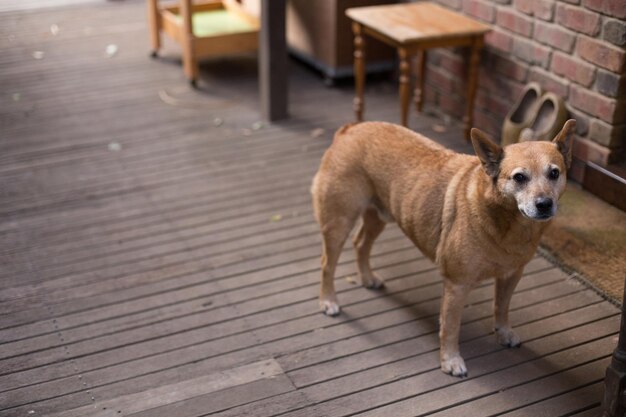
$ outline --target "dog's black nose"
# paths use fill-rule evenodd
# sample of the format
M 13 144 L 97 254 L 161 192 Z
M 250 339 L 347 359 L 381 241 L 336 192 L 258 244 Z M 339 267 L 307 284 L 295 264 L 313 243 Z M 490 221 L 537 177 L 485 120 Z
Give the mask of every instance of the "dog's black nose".
M 538 198 L 535 203 L 537 209 L 541 212 L 546 212 L 552 210 L 553 204 L 553 200 L 550 198 L 541 197 L 543 198 Z

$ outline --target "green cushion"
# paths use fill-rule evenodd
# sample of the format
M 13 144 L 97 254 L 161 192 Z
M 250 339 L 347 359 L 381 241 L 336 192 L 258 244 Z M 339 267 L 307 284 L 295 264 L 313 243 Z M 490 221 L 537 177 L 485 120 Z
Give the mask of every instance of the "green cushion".
M 195 12 L 192 16 L 193 34 L 198 37 L 204 37 L 234 33 L 247 32 L 254 30 L 253 26 L 237 15 L 226 10 L 215 10 L 217 11 Z M 177 15 L 178 20 L 182 20 L 181 16 Z

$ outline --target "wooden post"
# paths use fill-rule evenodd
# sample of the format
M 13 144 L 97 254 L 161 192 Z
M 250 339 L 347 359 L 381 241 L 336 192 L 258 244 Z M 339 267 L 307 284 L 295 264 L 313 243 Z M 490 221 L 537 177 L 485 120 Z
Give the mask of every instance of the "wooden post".
M 259 44 L 259 75 L 261 110 L 262 116 L 265 120 L 272 121 L 288 118 L 288 61 L 285 30 L 286 0 L 261 0 L 261 26 Z
M 183 66 L 184 72 L 191 84 L 195 87 L 198 73 L 198 68 L 196 58 L 194 52 L 194 38 L 192 20 L 192 7 L 191 0 L 180 0 L 181 14 L 183 21 L 183 31 L 181 45 L 182 43 L 183 61 Z
M 414 100 L 417 112 L 421 112 L 423 107 L 424 95 L 424 90 L 425 68 L 427 53 L 425 49 L 420 49 L 417 55 L 417 61 L 415 67 L 416 84 L 414 91 Z
M 470 141 L 470 132 L 473 122 L 473 116 L 474 102 L 477 85 L 477 77 L 480 60 L 480 52 L 483 42 L 483 35 L 479 35 L 474 37 L 471 48 L 471 52 L 469 66 L 467 100 L 467 107 L 466 114 L 463 118 L 464 126 L 464 135 L 466 140 Z
M 408 122 L 408 112 L 410 97 L 410 69 L 409 56 L 407 50 L 404 48 L 399 48 L 398 50 L 400 75 L 399 76 L 399 89 L 401 109 L 401 124 L 406 127 Z
M 364 42 L 361 24 L 354 22 L 352 24 L 352 28 L 354 36 L 354 51 L 353 55 L 354 61 L 355 96 L 353 100 L 353 108 L 355 112 L 356 120 L 359 122 L 363 120 L 364 104 L 365 65 Z
M 614 352 L 611 363 L 607 369 L 604 383 L 605 387 L 605 391 L 602 405 L 603 411 L 602 417 L 623 417 L 626 413 L 626 311 L 624 302 L 626 299 L 626 283 L 625 281 L 624 294 L 622 304 L 622 311 L 620 331 L 617 347 Z

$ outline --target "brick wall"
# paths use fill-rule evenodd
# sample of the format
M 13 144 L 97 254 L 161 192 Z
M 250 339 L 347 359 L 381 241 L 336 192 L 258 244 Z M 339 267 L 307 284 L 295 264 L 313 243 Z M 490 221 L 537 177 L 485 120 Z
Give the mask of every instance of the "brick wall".
M 492 25 L 493 30 L 486 38 L 486 44 L 482 56 L 475 112 L 475 125 L 499 138 L 505 116 L 527 82 L 536 81 L 546 90 L 556 93 L 563 97 L 572 116 L 578 120 L 575 141 L 575 164 L 572 171 L 573 178 L 581 180 L 585 161 L 590 160 L 604 166 L 610 163 L 623 161 L 626 148 L 626 0 L 433 0 L 444 6 Z M 467 51 L 460 49 L 441 49 L 429 52 L 426 80 L 426 101 L 456 117 L 461 117 L 465 108 L 464 93 Z

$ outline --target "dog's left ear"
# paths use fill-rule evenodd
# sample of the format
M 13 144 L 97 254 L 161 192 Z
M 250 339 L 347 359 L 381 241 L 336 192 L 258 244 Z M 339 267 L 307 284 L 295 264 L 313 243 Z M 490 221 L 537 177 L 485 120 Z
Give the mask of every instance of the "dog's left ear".
M 499 173 L 500 167 L 500 163 L 504 155 L 502 148 L 489 139 L 489 137 L 483 132 L 476 128 L 472 128 L 470 132 L 471 141 L 475 152 L 482 164 L 485 171 L 490 177 L 495 178 Z
M 573 135 L 568 134 L 575 128 L 576 122 L 574 119 L 570 119 L 565 122 L 563 127 L 552 142 L 556 145 L 558 150 L 562 154 L 567 168 L 569 169 L 571 164 L 572 157 L 573 139 Z

